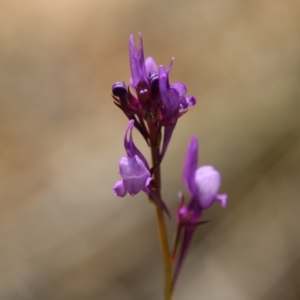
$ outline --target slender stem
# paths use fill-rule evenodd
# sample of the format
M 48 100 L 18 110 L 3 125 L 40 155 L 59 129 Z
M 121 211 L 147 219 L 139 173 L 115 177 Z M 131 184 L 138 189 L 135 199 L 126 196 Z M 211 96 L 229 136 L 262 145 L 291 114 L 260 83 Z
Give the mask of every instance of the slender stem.
M 171 300 L 172 298 L 172 266 L 169 253 L 169 249 L 168 242 L 166 234 L 166 230 L 165 225 L 163 211 L 159 208 L 156 205 L 157 220 L 161 246 L 163 259 L 164 263 L 165 277 L 165 300 Z
M 177 228 L 176 235 L 173 248 L 172 253 L 172 255 L 171 257 L 173 264 L 177 253 L 178 245 L 179 245 L 180 237 L 182 228 L 183 227 L 179 224 Z
M 165 300 L 172 300 L 172 262 L 170 254 L 168 239 L 165 222 L 163 210 L 156 205 L 156 210 L 158 229 L 160 241 L 163 260 L 164 264 L 165 284 Z M 151 125 L 150 128 L 150 142 L 152 161 L 153 166 L 157 165 L 153 171 L 153 175 L 159 197 L 161 196 L 160 193 L 161 178 L 160 175 L 159 154 L 159 145 L 157 145 L 156 137 L 156 132 L 151 130 Z

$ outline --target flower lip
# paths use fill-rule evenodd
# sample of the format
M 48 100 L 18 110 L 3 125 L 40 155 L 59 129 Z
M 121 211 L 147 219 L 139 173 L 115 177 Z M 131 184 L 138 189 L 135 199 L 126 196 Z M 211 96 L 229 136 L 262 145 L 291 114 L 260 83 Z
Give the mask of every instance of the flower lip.
M 214 202 L 216 200 L 217 194 L 221 184 L 221 178 L 220 173 L 211 166 L 203 166 L 198 169 L 195 174 L 195 180 L 197 188 L 197 198 L 200 205 L 202 209 L 206 209 L 210 207 Z
M 120 162 L 119 166 L 121 175 L 123 179 L 124 185 L 126 186 L 127 190 L 130 195 L 135 195 L 142 190 L 148 193 L 147 185 L 148 179 L 151 178 L 149 170 L 147 168 L 137 155 L 131 157 L 123 157 Z

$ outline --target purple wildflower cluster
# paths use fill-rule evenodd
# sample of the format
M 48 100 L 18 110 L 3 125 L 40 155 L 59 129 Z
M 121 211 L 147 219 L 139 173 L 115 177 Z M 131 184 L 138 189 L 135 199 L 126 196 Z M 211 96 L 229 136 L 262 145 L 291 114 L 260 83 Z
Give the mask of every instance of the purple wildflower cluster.
M 162 159 L 166 151 L 178 118 L 184 114 L 189 106 L 195 105 L 196 100 L 193 96 L 185 98 L 187 90 L 185 85 L 179 82 L 169 85 L 169 74 L 172 68 L 173 60 L 172 58 L 170 65 L 166 70 L 163 65 L 158 67 L 153 58 L 148 56 L 145 61 L 144 56 L 142 36 L 140 34 L 140 47 L 137 49 L 134 43 L 133 36 L 130 36 L 129 42 L 130 62 L 131 73 L 130 84 L 135 91 L 137 96 L 133 95 L 124 82 L 116 82 L 112 87 L 114 102 L 125 114 L 129 120 L 134 120 L 134 125 L 140 132 L 150 146 L 150 137 L 145 124 L 150 122 L 157 127 L 158 134 L 163 126 L 164 129 L 164 137 L 162 149 L 159 157 Z
M 116 196 L 123 197 L 128 193 L 133 196 L 142 191 L 147 194 L 152 201 L 170 217 L 169 211 L 160 194 L 160 178 L 155 177 L 154 174 L 160 166 L 166 152 L 178 119 L 187 112 L 188 108 L 196 104 L 196 100 L 194 96 L 186 97 L 187 87 L 181 82 L 170 84 L 169 77 L 173 64 L 173 57 L 168 68 L 157 65 L 151 56 L 144 59 L 143 42 L 140 34 L 140 44 L 137 49 L 132 35 L 129 39 L 129 53 L 131 73 L 130 87 L 121 81 L 113 84 L 112 91 L 114 102 L 124 113 L 129 120 L 125 133 L 124 144 L 126 155 L 122 157 L 119 163 L 119 170 L 122 180 L 116 182 L 113 190 Z M 198 169 L 198 141 L 196 137 L 192 137 L 186 154 L 183 172 L 183 180 L 190 196 L 189 204 L 185 204 L 183 195 L 179 193 L 180 204 L 177 210 L 177 233 L 173 251 L 170 256 L 176 263 L 173 279 L 173 287 L 174 287 L 193 235 L 197 226 L 207 222 L 200 221 L 203 210 L 207 209 L 215 202 L 220 202 L 222 207 L 226 208 L 227 196 L 218 194 L 221 183 L 220 173 L 211 166 L 203 166 Z M 139 131 L 151 149 L 152 157 L 152 167 L 150 168 L 146 159 L 133 142 L 132 132 L 134 127 Z M 180 249 L 177 255 L 177 249 L 181 243 Z M 130 89 L 134 90 L 133 94 Z

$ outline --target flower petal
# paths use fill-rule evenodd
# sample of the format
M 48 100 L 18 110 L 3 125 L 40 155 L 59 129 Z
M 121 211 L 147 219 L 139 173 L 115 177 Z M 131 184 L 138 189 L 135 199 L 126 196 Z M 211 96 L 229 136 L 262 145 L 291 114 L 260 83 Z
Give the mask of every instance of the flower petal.
M 173 88 L 177 90 L 180 96 L 185 96 L 186 92 L 187 92 L 187 88 L 186 88 L 185 84 L 184 84 L 180 82 L 176 82 L 178 83 L 174 83 L 170 86 Z
M 184 183 L 190 194 L 193 197 L 197 195 L 197 188 L 195 180 L 195 174 L 197 169 L 198 163 L 198 149 L 199 147 L 197 138 L 194 135 L 191 139 L 191 140 L 186 153 L 184 166 L 183 175 L 183 179 Z
M 185 96 L 187 92 L 187 88 L 186 88 L 185 84 L 181 83 L 182 82 L 172 83 L 171 88 L 172 88 L 176 89 L 178 92 L 180 97 L 179 106 L 180 104 L 180 109 L 186 109 L 190 106 L 194 106 L 196 103 L 196 98 L 193 96 L 188 97 L 186 98 Z
M 216 200 L 219 201 L 223 209 L 226 209 L 227 205 L 227 195 L 225 194 L 220 194 L 216 196 Z
M 164 67 L 165 66 L 160 65 L 159 68 L 159 82 L 160 92 L 163 93 L 163 94 L 168 92 L 168 90 L 170 87 L 168 76 L 168 75 Z
M 196 98 L 193 96 L 189 96 L 191 97 L 187 97 L 186 99 L 188 106 L 194 106 L 196 103 Z
M 170 86 L 169 82 L 168 73 L 163 66 L 159 66 L 159 87 L 162 103 L 162 115 L 164 123 L 168 124 L 172 123 L 175 124 L 179 116 L 179 110 L 187 109 L 189 105 L 186 98 L 184 96 L 186 92 L 186 86 L 182 83 L 175 83 Z
M 159 68 L 159 87 L 162 100 L 164 108 L 166 114 L 170 115 L 171 114 L 175 111 L 179 109 L 179 100 L 180 96 L 178 91 L 175 89 L 170 87 L 169 81 L 168 74 L 162 65 Z
M 150 73 L 150 75 L 155 74 L 157 75 L 158 73 L 158 68 L 153 58 L 151 57 L 147 57 L 145 61 L 145 67 L 147 76 L 150 77 L 149 75 Z
M 173 63 L 175 59 L 176 58 L 172 57 L 170 64 L 166 71 L 168 75 L 171 71 L 173 66 Z
M 130 136 L 128 140 L 128 130 L 129 132 L 129 129 L 131 134 L 134 126 L 134 120 L 130 120 L 127 126 L 124 137 L 124 147 L 126 152 L 129 157 L 133 157 L 134 155 L 133 151 L 130 145 Z
M 147 161 L 145 157 L 141 152 L 136 146 L 133 141 L 132 135 L 132 131 L 134 126 L 134 120 L 130 120 L 127 126 L 126 133 L 125 131 L 124 145 L 126 152 L 129 157 L 134 157 L 132 156 L 137 155 L 144 164 L 145 165 L 148 170 L 149 168 L 149 166 Z M 127 142 L 127 138 L 128 130 L 130 130 L 129 139 Z
M 125 196 L 127 192 L 127 188 L 126 187 L 123 183 L 123 181 L 119 181 L 117 182 L 116 182 L 113 189 L 116 196 L 123 197 Z
M 195 180 L 197 188 L 197 199 L 202 209 L 206 209 L 210 207 L 214 202 L 218 200 L 217 198 L 217 194 L 221 184 L 221 178 L 220 173 L 211 166 L 203 166 L 196 171 L 195 176 Z
M 150 178 L 146 178 L 148 179 L 146 180 L 144 188 L 142 190 L 146 193 L 148 194 L 149 192 L 149 187 L 152 182 L 153 182 L 153 178 L 152 177 L 148 177 Z
M 140 158 L 146 167 L 148 170 L 149 168 L 149 166 L 147 161 L 143 154 L 141 153 L 135 145 L 133 141 L 132 135 L 132 131 L 134 127 L 134 120 L 130 120 L 128 124 L 125 132 L 124 141 L 124 147 L 128 156 L 132 158 L 133 157 L 136 155 Z M 130 131 L 129 135 L 129 139 L 128 136 L 128 131 Z
M 143 43 L 141 33 L 140 35 L 140 46 L 138 50 L 136 47 L 134 41 L 133 35 L 130 36 L 129 41 L 129 47 L 130 65 L 132 77 L 131 78 L 131 82 L 134 88 L 135 87 L 136 87 L 139 82 L 142 81 L 146 82 L 147 81 L 147 77 L 145 67 L 144 57 L 143 48 Z
M 122 157 L 120 161 L 119 166 L 120 173 L 123 179 L 123 182 L 126 187 L 129 194 L 131 195 L 135 195 L 145 188 L 146 183 L 148 178 L 151 177 L 149 171 L 143 162 L 136 154 L 134 157 L 125 157 L 127 156 Z

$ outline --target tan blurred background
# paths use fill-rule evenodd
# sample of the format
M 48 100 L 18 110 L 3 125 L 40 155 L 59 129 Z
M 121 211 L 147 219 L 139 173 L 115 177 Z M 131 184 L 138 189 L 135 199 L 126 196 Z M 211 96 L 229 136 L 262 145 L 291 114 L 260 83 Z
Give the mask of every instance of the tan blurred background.
M 122 141 L 127 120 L 111 101 L 111 85 L 116 81 L 128 81 L 130 75 L 127 44 L 129 35 L 141 31 L 144 37 L 145 55 L 153 55 L 159 64 L 168 65 L 171 57 L 176 57 L 170 81 L 185 81 L 189 93 L 197 96 L 198 102 L 179 122 L 163 165 L 163 197 L 174 212 L 177 205 L 177 191 L 185 191 L 181 179 L 182 165 L 187 144 L 192 134 L 197 135 L 201 143 L 200 164 L 213 164 L 223 175 L 222 191 L 229 194 L 229 210 L 223 211 L 216 205 L 204 214 L 211 222 L 197 231 L 181 276 L 174 299 L 227 300 L 300 300 L 300 181 L 300 2 L 296 0 L 196 0 L 130 1 L 84 0 L 39 1 L 1 0 L 0 5 L 0 98 L 0 300 L 94 299 L 113 300 L 162 299 L 162 268 L 153 209 L 143 195 L 121 199 L 114 197 L 111 190 L 115 181 L 119 179 L 118 162 L 124 151 Z M 135 141 L 143 151 L 147 151 L 143 141 L 135 134 Z M 171 222 L 169 228 L 171 238 L 175 226 Z

